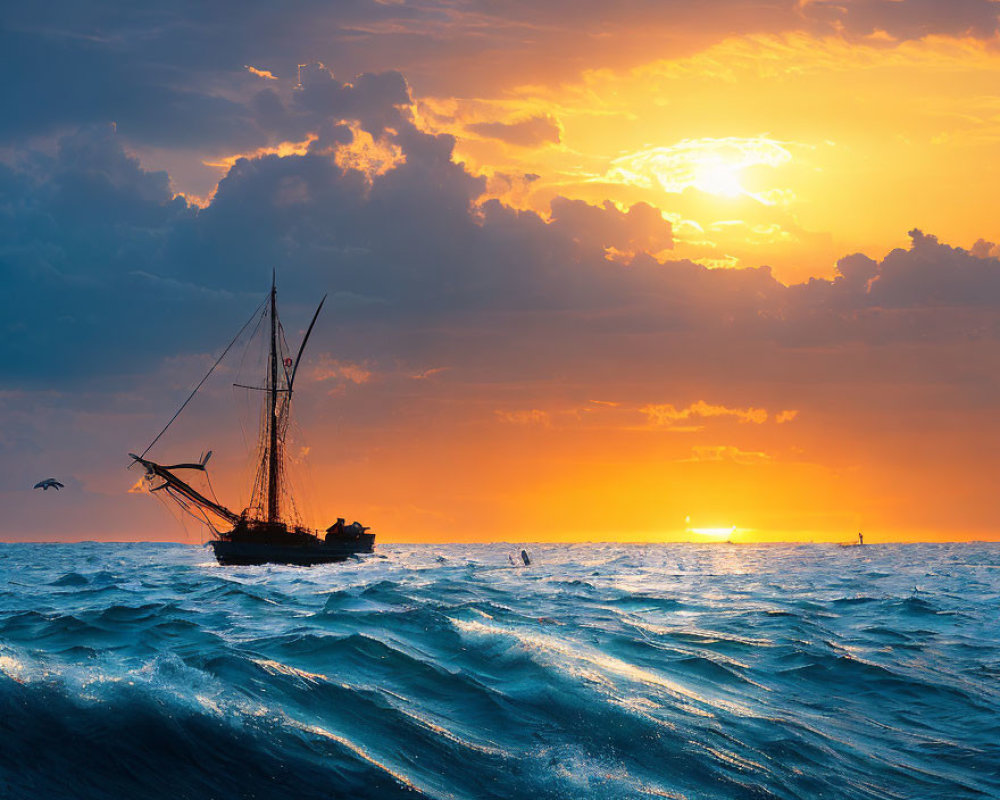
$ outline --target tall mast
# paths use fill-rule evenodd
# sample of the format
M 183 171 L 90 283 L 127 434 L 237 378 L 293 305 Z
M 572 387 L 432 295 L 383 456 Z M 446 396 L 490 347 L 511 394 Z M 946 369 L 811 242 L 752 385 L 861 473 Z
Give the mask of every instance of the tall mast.
M 278 457 L 278 426 L 277 415 L 278 377 L 277 348 L 276 297 L 275 279 L 273 273 L 270 302 L 271 306 L 270 375 L 270 389 L 268 423 L 269 442 L 268 455 L 268 522 L 279 522 L 278 472 L 279 468 Z

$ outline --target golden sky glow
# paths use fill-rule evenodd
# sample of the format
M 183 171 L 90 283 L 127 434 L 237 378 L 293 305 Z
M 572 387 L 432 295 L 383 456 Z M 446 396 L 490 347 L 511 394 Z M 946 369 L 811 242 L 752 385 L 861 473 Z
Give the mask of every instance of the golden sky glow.
M 64 119 L 47 106 L 2 144 L 0 223 L 11 244 L 3 255 L 34 281 L 38 302 L 7 330 L 26 381 L 0 393 L 18 431 L 30 427 L 31 409 L 51 407 L 51 426 L 11 445 L 19 460 L 43 452 L 73 466 L 94 505 L 125 493 L 117 460 L 164 417 L 167 396 L 190 385 L 215 341 L 195 335 L 253 307 L 258 277 L 277 267 L 291 341 L 313 295 L 330 294 L 299 397 L 298 466 L 310 465 L 315 519 L 346 515 L 374 523 L 382 540 L 849 540 L 862 528 L 867 540 L 994 538 L 994 478 L 1000 468 L 1000 277 L 996 194 L 1000 179 L 1000 40 L 993 6 L 869 2 L 757 4 L 720 0 L 717 16 L 700 3 L 626 4 L 612 12 L 549 3 L 498 10 L 475 3 L 376 4 L 343 21 L 291 15 L 281 32 L 202 62 L 198 49 L 189 75 L 177 61 L 168 87 L 159 64 L 137 73 L 139 113 L 92 97 L 81 120 L 75 96 Z M 34 360 L 59 350 L 41 339 L 35 321 L 53 316 L 93 330 L 92 350 L 129 349 L 99 324 L 134 310 L 133 326 L 177 348 L 113 368 L 132 377 L 106 418 L 83 408 L 58 416 L 77 386 L 36 395 Z M 221 393 L 204 408 L 206 422 L 178 432 L 178 459 L 214 447 L 217 490 L 238 498 L 244 483 L 242 442 L 219 426 L 232 395 Z M 78 318 L 73 302 L 48 299 L 61 276 L 118 303 Z M 114 423 L 132 438 L 94 467 L 93 429 Z M 59 214 L 91 205 L 59 240 Z M 152 89 L 179 95 L 141 106 Z M 79 353 L 59 366 L 67 375 L 86 360 Z
M 789 34 L 730 38 L 688 57 L 653 61 L 631 69 L 584 72 L 577 82 L 552 86 L 536 85 L 512 88 L 498 99 L 418 98 L 425 125 L 456 134 L 459 154 L 478 170 L 539 174 L 524 203 L 542 210 L 555 193 L 597 201 L 609 197 L 625 205 L 642 199 L 656 206 L 675 224 L 676 256 L 688 256 L 713 265 L 772 265 L 788 280 L 831 274 L 836 258 L 856 250 L 878 252 L 904 243 L 906 231 L 915 226 L 931 227 L 945 240 L 969 246 L 996 228 L 989 198 L 998 176 L 994 152 L 1000 140 L 1000 107 L 995 88 L 1000 72 L 1000 51 L 989 41 L 934 36 L 897 43 L 878 35 L 868 41 Z M 549 114 L 559 125 L 560 139 L 529 148 L 471 134 L 468 127 L 481 120 L 516 121 Z

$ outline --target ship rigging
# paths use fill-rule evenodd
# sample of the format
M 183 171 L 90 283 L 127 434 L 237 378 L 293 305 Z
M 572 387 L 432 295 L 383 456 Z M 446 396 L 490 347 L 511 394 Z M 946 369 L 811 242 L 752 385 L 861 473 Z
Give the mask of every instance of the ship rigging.
M 151 492 L 161 492 L 181 508 L 208 526 L 214 536 L 210 541 L 218 561 L 223 564 L 253 565 L 271 563 L 309 565 L 343 560 L 355 554 L 373 552 L 375 535 L 358 522 L 347 525 L 341 517 L 321 535 L 297 522 L 292 493 L 286 481 L 285 444 L 295 381 L 303 354 L 326 298 L 319 303 L 295 356 L 291 358 L 277 312 L 277 290 L 273 278 L 270 292 L 167 424 L 140 455 L 130 454 L 134 464 L 142 465 Z M 146 457 L 148 453 L 175 421 L 248 328 L 255 322 L 259 328 L 267 320 L 269 350 L 263 386 L 233 384 L 240 388 L 263 393 L 265 399 L 257 446 L 257 467 L 247 507 L 237 513 L 205 493 L 177 474 L 180 470 L 207 473 L 207 463 L 213 451 L 209 451 L 197 462 L 163 465 Z

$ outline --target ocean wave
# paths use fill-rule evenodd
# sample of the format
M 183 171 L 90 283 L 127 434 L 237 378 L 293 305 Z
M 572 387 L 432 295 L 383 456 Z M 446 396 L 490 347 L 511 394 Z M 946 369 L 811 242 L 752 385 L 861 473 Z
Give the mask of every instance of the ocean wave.
M 510 567 L 506 553 L 523 545 L 385 546 L 379 557 L 316 568 L 219 568 L 198 547 L 90 544 L 0 547 L 0 781 L 3 797 L 280 798 L 636 798 L 965 798 L 1000 797 L 1000 639 L 994 606 L 1000 591 L 1000 546 L 978 544 L 870 547 L 862 554 L 827 546 L 695 546 L 531 545 L 532 567 Z

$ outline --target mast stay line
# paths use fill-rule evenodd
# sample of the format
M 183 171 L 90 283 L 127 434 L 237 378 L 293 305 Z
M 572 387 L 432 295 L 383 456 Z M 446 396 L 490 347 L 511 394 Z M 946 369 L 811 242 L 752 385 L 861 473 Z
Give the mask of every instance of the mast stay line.
M 210 369 L 193 390 L 177 411 L 160 432 L 140 454 L 140 458 L 144 457 L 178 417 L 197 392 L 234 345 L 257 316 L 268 299 L 266 297 L 258 306 L 247 321 L 228 345 Z

